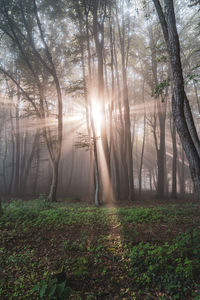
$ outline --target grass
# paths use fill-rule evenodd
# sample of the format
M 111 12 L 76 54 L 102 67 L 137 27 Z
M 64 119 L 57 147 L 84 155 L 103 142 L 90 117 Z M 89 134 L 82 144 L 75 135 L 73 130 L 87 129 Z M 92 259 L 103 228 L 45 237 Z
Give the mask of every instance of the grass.
M 200 299 L 200 206 L 195 204 L 174 205 L 120 208 L 97 208 L 77 203 L 59 202 L 54 204 L 46 202 L 41 198 L 31 201 L 13 200 L 3 205 L 4 213 L 0 220 L 0 299 L 118 299 Z

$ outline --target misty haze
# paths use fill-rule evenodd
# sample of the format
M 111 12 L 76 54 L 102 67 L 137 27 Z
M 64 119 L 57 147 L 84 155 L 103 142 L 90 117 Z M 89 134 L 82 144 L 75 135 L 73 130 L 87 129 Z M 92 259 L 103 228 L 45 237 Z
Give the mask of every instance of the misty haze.
M 200 0 L 194 0 L 33 0 L 0 0 L 0 206 L 0 299 L 78 299 L 200 299 L 200 118 Z

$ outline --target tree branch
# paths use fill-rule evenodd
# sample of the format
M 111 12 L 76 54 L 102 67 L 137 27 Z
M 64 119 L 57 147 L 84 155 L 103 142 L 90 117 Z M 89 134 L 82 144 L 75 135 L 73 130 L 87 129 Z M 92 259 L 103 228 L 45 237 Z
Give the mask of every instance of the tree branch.
M 2 67 L 1 65 L 0 68 L 0 72 L 1 72 L 6 76 L 12 80 L 15 84 L 21 91 L 30 103 L 31 103 L 35 110 L 37 115 L 40 117 L 41 117 L 41 115 L 36 105 L 33 100 L 26 92 L 21 86 L 18 81 L 14 78 L 12 74 L 11 74 L 3 68 Z
M 163 10 L 159 0 L 153 0 L 158 16 L 160 21 L 163 32 L 164 37 L 168 48 L 169 50 L 169 38 L 167 24 Z

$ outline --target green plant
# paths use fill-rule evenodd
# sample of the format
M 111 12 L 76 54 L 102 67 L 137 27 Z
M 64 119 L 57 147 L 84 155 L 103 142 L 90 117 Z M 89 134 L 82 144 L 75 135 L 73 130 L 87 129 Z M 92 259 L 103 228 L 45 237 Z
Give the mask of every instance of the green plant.
M 47 197 L 45 194 L 41 193 L 38 198 L 38 200 L 42 201 L 46 201 Z
M 161 209 L 150 208 L 146 208 L 140 207 L 141 208 L 122 209 L 118 209 L 118 215 L 122 224 L 126 226 L 127 226 L 127 223 L 132 223 L 134 224 L 139 223 L 150 224 L 163 221 L 165 218 L 165 216 Z
M 88 293 L 86 296 L 86 300 L 91 300 L 96 299 L 95 294 L 93 293 Z
M 63 241 L 61 245 L 61 249 L 64 251 L 68 251 L 67 250 L 69 247 L 69 240 L 64 240 L 66 241 Z
M 200 257 L 200 239 L 198 231 L 193 231 L 192 236 L 190 232 L 183 233 L 173 240 L 172 244 L 166 243 L 162 245 L 152 245 L 149 243 L 140 243 L 131 249 L 132 275 L 139 288 L 151 289 L 152 288 L 160 290 L 165 290 L 167 294 L 175 298 L 173 299 L 185 297 L 195 283 L 195 279 L 199 277 Z
M 13 252 L 9 257 L 8 255 L 7 262 L 9 264 L 17 265 L 20 264 L 26 264 L 32 261 L 31 260 L 33 254 L 33 250 L 27 250 L 27 251 L 20 253 Z
M 88 237 L 85 232 L 82 232 L 79 238 L 80 239 L 78 239 L 71 244 L 70 249 L 70 250 L 77 251 L 84 251 L 86 250 L 86 246 L 88 238 Z
M 53 278 L 55 279 L 47 280 L 49 281 L 43 280 L 41 282 L 34 286 L 32 290 L 31 289 L 31 294 L 32 294 L 37 291 L 39 294 L 40 298 L 43 299 L 60 300 L 67 299 L 72 292 L 72 290 L 68 285 L 66 281 L 59 283 L 57 278 Z
M 78 277 L 82 276 L 86 274 L 88 270 L 88 262 L 87 258 L 83 257 L 78 257 L 75 261 L 73 267 L 73 271 L 74 275 Z

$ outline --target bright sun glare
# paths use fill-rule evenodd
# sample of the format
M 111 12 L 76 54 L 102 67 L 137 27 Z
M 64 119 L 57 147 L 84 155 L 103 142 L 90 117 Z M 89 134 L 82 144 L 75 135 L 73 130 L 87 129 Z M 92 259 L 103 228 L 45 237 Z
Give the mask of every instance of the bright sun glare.
M 94 121 L 94 125 L 96 130 L 96 134 L 99 135 L 100 135 L 100 130 L 102 123 L 102 115 L 101 108 L 98 102 L 97 101 L 93 101 L 92 103 L 92 107 L 91 111 L 93 120 Z

